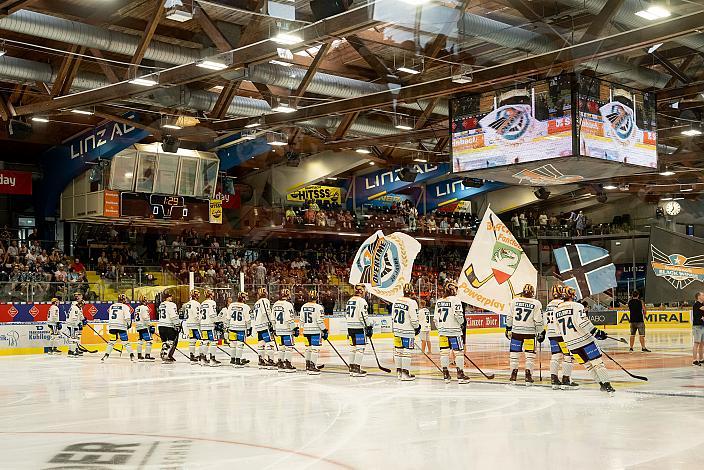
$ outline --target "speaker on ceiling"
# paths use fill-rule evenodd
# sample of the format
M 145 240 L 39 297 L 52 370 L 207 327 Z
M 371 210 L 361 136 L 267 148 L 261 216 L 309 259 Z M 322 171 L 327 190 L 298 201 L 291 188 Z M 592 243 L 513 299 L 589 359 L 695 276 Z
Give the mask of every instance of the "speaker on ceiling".
M 32 134 L 32 126 L 24 121 L 14 119 L 10 119 L 8 128 L 8 132 L 10 136 L 16 139 L 25 139 L 29 138 Z
M 404 167 L 398 172 L 398 176 L 400 180 L 406 182 L 410 182 L 410 183 L 414 182 L 418 174 L 418 172 L 410 168 L 406 167 Z
M 161 147 L 164 152 L 173 153 L 177 153 L 180 143 L 179 139 L 171 135 L 164 135 Z

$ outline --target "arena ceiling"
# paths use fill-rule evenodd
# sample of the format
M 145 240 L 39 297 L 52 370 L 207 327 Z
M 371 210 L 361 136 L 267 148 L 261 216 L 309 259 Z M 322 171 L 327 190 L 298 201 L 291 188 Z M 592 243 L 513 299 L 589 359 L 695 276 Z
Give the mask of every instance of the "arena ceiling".
M 700 136 L 682 135 L 682 130 L 699 129 L 704 101 L 704 5 L 697 1 L 672 0 L 658 3 L 671 15 L 650 21 L 637 13 L 655 4 L 637 0 L 427 0 L 355 0 L 347 11 L 317 21 L 309 0 L 277 0 L 295 11 L 295 23 L 270 16 L 268 0 L 184 0 L 181 8 L 193 17 L 179 22 L 163 8 L 166 0 L 0 0 L 0 117 L 7 123 L 12 119 L 30 122 L 34 132 L 18 145 L 5 124 L 0 133 L 13 160 L 30 159 L 23 147 L 35 154 L 105 120 L 120 118 L 131 109 L 150 117 L 145 125 L 155 140 L 174 133 L 187 145 L 218 145 L 260 118 L 256 132 L 284 132 L 289 145 L 251 160 L 234 170 L 237 176 L 284 161 L 286 152 L 310 154 L 326 150 L 370 148 L 370 158 L 379 165 L 405 164 L 420 156 L 430 162 L 448 160 L 448 98 L 467 92 L 488 90 L 576 69 L 658 94 L 660 158 L 665 175 L 655 173 L 603 181 L 617 185 L 629 182 L 631 192 L 671 193 L 686 185 L 691 198 L 704 190 L 700 167 L 704 158 L 704 142 Z M 302 40 L 286 46 L 270 39 L 285 28 L 295 29 Z M 457 83 L 451 79 L 460 72 L 472 77 L 469 83 Z M 396 128 L 398 119 L 409 119 L 411 129 L 402 131 Z M 202 67 L 208 58 L 224 65 L 217 70 Z M 144 76 L 157 82 L 149 87 L 131 80 Z M 272 110 L 283 103 L 296 110 L 284 113 Z M 76 114 L 75 110 L 91 111 L 92 115 Z M 174 123 L 183 129 L 165 129 Z

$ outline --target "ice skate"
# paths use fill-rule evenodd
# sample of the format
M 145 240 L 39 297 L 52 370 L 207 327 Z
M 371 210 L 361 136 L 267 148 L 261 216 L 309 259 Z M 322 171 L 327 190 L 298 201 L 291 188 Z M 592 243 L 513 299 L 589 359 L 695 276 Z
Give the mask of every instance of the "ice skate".
M 208 366 L 210 365 L 210 361 L 209 360 L 206 356 L 205 354 L 201 354 L 199 360 L 199 364 L 202 366 Z
M 199 361 L 193 353 L 191 353 L 189 358 L 191 366 L 192 365 L 197 365 Z
M 266 368 L 272 370 L 276 370 L 278 367 L 277 363 L 273 361 L 273 359 L 268 358 L 266 361 Z
M 285 368 L 285 366 L 283 360 L 279 359 L 275 365 L 278 372 L 284 372 Z
M 525 382 L 526 386 L 530 386 L 533 385 L 534 381 L 531 371 L 526 369 L 525 372 Z
M 150 354 L 146 354 L 144 357 L 144 362 L 151 362 L 155 361 L 155 357 L 154 359 Z
M 578 388 L 579 388 L 579 384 L 572 382 L 570 377 L 568 376 L 564 376 L 563 375 L 561 384 L 563 390 L 574 390 Z
M 130 353 L 130 361 L 132 362 L 136 362 L 136 359 L 134 353 Z
M 445 383 L 450 383 L 451 381 L 451 376 L 449 371 L 447 368 L 443 368 L 442 371 L 443 375 L 443 379 Z
M 251 362 L 247 359 L 241 358 L 239 359 L 239 363 L 241 366 L 245 366 Z
M 211 354 L 210 357 L 210 364 L 208 364 L 212 367 L 217 367 L 221 365 L 221 362 L 216 359 L 214 354 Z
M 317 367 L 316 364 L 311 361 L 310 366 L 311 364 L 310 370 L 308 370 L 308 374 L 311 375 L 320 375 L 321 371 L 320 368 Z
M 609 394 L 609 396 L 613 396 L 615 392 L 615 390 L 610 383 L 611 382 L 604 382 L 600 383 L 600 390 Z
M 293 366 L 289 360 L 285 360 L 284 363 L 284 371 L 287 373 L 293 373 L 297 371 L 297 369 Z
M 557 375 L 553 374 L 551 374 L 551 385 L 553 390 L 559 390 L 562 388 L 562 384 Z
M 105 355 L 101 358 L 101 362 L 105 362 L 108 359 L 109 355 L 107 354 L 103 354 Z M 69 355 L 71 355 L 71 351 L 69 351 Z M 75 358 L 75 353 L 74 356 Z
M 142 362 L 144 359 L 143 355 L 140 353 L 138 353 L 137 356 L 137 360 L 140 362 Z
M 162 361 L 163 364 L 171 364 L 176 362 L 176 360 L 174 358 L 167 356 L 163 358 Z
M 509 380 L 512 385 L 515 385 L 517 380 L 518 370 L 519 369 L 513 369 L 510 376 Z
M 469 377 L 465 375 L 464 370 L 458 368 L 457 371 L 457 375 L 458 383 L 461 384 L 466 384 L 470 381 Z
M 266 361 L 262 358 L 264 357 L 259 356 L 258 361 L 258 365 L 259 369 L 265 369 L 268 367 Z
M 416 375 L 411 374 L 409 370 L 403 369 L 401 371 L 401 381 L 414 381 L 416 377 L 414 376 Z

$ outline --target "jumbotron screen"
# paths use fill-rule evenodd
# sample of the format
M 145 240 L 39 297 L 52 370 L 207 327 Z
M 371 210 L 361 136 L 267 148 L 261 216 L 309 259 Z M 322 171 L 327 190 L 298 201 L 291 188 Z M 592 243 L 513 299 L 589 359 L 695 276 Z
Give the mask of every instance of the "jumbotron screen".
M 653 94 L 635 91 L 619 85 L 589 77 L 581 77 L 579 85 L 578 110 L 579 108 L 580 155 L 605 160 L 653 168 L 657 168 L 657 155 L 656 100 Z
M 451 102 L 451 131 L 453 172 L 470 171 L 572 155 L 572 144 L 571 89 L 570 76 L 561 76 L 528 85 L 494 92 L 462 97 Z

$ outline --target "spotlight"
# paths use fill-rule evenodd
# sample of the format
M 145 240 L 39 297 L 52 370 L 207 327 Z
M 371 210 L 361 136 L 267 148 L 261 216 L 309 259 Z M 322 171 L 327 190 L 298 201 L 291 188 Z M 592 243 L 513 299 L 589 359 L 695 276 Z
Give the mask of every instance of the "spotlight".
M 539 188 L 535 188 L 534 193 L 535 197 L 540 200 L 547 200 L 550 196 L 551 193 L 544 187 L 537 187 Z
M 609 190 L 613 190 L 618 189 L 618 186 L 617 186 L 613 184 L 607 184 L 603 186 L 603 189 Z
M 481 179 L 477 178 L 471 178 L 467 177 L 462 179 L 462 184 L 464 187 L 479 188 L 483 186 L 485 182 Z M 549 197 L 549 192 L 548 195 Z
M 180 143 L 179 139 L 173 136 L 169 135 L 165 135 L 162 142 L 161 146 L 163 151 L 169 153 L 177 153 L 179 148 Z
M 410 182 L 410 183 L 414 182 L 418 174 L 418 172 L 408 167 L 404 167 L 398 172 L 398 176 L 400 180 L 406 182 Z

